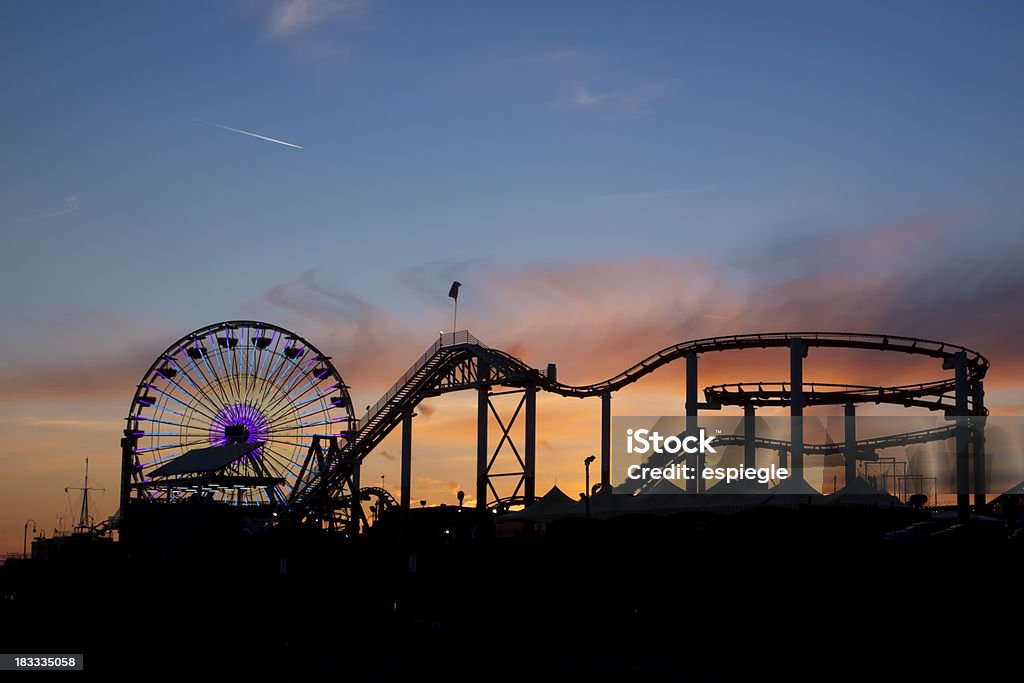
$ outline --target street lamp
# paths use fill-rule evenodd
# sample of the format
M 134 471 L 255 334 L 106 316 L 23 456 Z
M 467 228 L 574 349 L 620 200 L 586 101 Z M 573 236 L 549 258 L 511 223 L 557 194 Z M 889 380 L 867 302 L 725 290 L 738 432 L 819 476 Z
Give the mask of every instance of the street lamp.
M 590 465 L 596 460 L 596 456 L 592 454 L 584 459 L 585 471 L 585 503 L 586 519 L 590 520 Z
M 28 559 L 27 548 L 27 536 L 29 525 L 31 525 L 33 534 L 35 534 L 37 530 L 36 527 L 36 523 L 34 519 L 30 519 L 25 522 L 24 528 L 23 545 L 23 559 Z

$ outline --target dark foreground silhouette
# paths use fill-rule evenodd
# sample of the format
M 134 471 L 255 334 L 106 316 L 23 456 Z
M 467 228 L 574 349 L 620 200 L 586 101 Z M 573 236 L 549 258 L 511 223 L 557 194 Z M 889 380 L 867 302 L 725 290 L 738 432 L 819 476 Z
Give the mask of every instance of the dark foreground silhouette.
M 1015 653 L 1021 600 L 1021 547 L 968 531 L 928 543 L 889 543 L 882 535 L 913 523 L 916 513 L 908 509 L 759 509 L 729 516 L 694 513 L 665 517 L 632 516 L 603 521 L 571 519 L 539 529 L 495 530 L 489 516 L 448 508 L 415 511 L 411 542 L 394 539 L 394 520 L 383 519 L 377 534 L 354 542 L 304 529 L 278 529 L 259 537 L 213 529 L 163 550 L 153 542 L 86 545 L 47 560 L 8 564 L 0 570 L 0 620 L 4 652 L 84 652 L 87 678 L 133 675 L 139 680 L 342 680 L 357 676 L 394 681 L 399 675 L 436 673 L 454 680 L 642 677 L 657 680 L 726 680 L 781 671 L 794 677 L 934 674 L 957 662 L 980 672 Z

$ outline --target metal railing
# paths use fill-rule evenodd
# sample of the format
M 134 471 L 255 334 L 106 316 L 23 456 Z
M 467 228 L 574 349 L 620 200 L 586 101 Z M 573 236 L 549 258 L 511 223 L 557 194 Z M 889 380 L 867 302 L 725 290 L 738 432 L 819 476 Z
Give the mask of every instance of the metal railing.
M 481 342 L 466 330 L 449 333 L 441 333 L 438 338 L 416 362 L 406 371 L 378 401 L 370 407 L 358 423 L 358 429 L 362 428 L 389 403 L 414 376 L 443 348 L 464 345 L 474 345 L 486 348 Z

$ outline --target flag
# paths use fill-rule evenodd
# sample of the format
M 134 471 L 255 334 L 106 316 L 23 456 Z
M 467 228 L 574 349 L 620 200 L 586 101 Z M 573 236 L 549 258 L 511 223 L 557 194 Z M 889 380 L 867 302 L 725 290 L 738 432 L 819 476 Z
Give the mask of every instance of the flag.
M 449 291 L 448 296 L 453 299 L 457 302 L 459 290 L 461 283 L 457 281 L 454 281 Z

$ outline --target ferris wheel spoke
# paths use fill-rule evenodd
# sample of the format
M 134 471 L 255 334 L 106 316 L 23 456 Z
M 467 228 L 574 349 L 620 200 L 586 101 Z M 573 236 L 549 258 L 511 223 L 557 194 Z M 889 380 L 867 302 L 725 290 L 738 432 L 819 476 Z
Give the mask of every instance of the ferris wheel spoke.
M 259 348 L 260 358 L 258 362 L 259 369 L 256 375 L 262 378 L 264 375 L 264 370 L 270 358 L 274 355 L 274 351 L 270 349 L 271 345 L 275 347 L 275 341 L 278 336 L 276 332 L 271 332 L 270 341 L 266 348 Z
M 315 357 L 303 366 L 302 356 L 297 356 L 293 360 L 286 376 L 282 378 L 280 390 L 280 399 L 284 399 L 287 395 L 293 385 L 303 376 L 305 372 L 316 361 Z
M 286 366 L 281 361 L 283 356 L 276 358 L 269 376 L 262 378 L 263 384 L 262 391 L 258 400 L 261 409 L 266 410 L 269 405 L 273 402 L 274 396 L 279 390 L 279 378 Z
M 289 373 L 293 375 L 291 380 L 281 389 L 279 394 L 269 408 L 271 410 L 277 410 L 283 404 L 286 406 L 290 404 L 288 393 L 290 389 L 305 373 L 309 366 L 316 362 L 315 358 L 297 373 Z M 298 368 L 297 364 L 295 367 Z
M 279 350 L 280 337 L 279 337 L 271 355 L 273 361 L 270 370 L 265 376 L 268 383 L 273 384 L 275 378 L 280 370 L 284 356 L 283 351 Z
M 295 403 L 294 407 L 297 411 L 309 405 L 315 401 L 326 396 L 332 392 L 339 388 L 339 384 L 335 383 L 321 391 L 319 391 Z
M 224 385 L 224 378 L 214 370 L 214 366 L 210 363 L 209 358 L 211 352 L 214 356 L 214 361 L 219 368 L 220 360 L 214 343 L 211 350 L 204 350 L 201 354 L 203 362 L 209 373 L 209 378 L 208 383 L 215 395 L 219 389 L 220 394 L 219 398 L 224 402 L 224 406 L 230 405 L 233 401 L 227 389 Z M 207 335 L 208 344 L 212 333 Z
M 268 444 L 263 447 L 263 454 L 266 455 L 275 462 L 279 473 L 283 476 L 285 472 L 290 473 L 293 478 L 297 478 L 297 474 L 294 468 L 299 466 L 286 456 L 279 453 Z
M 251 398 L 251 393 L 252 385 L 254 380 L 253 376 L 255 352 L 255 346 L 252 344 L 251 331 L 250 327 L 243 329 L 243 339 L 238 342 L 239 363 L 244 381 L 244 387 L 243 398 L 247 403 Z
M 324 369 L 323 373 L 318 375 L 314 374 L 307 382 L 297 389 L 289 393 L 288 397 L 293 400 L 296 400 L 303 395 L 308 388 L 314 388 L 320 382 L 329 376 L 328 370 Z
M 209 438 L 201 438 L 188 441 L 171 443 L 167 443 L 136 449 L 137 453 L 153 452 L 163 450 L 170 448 L 182 448 L 183 450 L 192 446 L 209 443 Z
M 187 396 L 196 402 L 194 410 L 199 413 L 212 418 L 212 414 L 199 408 L 204 405 L 199 400 L 199 399 L 183 389 L 178 388 Z M 152 384 L 145 385 L 186 408 L 190 408 L 191 406 L 167 393 L 163 392 Z M 179 386 L 171 380 L 168 379 L 168 381 L 175 386 Z M 167 378 L 161 374 L 161 377 Z
M 337 390 L 341 390 L 343 385 L 339 382 L 335 381 L 327 385 L 319 383 L 311 387 L 312 392 L 308 391 L 296 398 L 295 403 L 296 409 L 300 409 L 305 406 Z M 324 379 L 329 381 L 335 379 L 329 376 Z
M 264 388 L 264 400 L 268 399 L 270 390 L 280 391 L 280 387 L 284 385 L 288 380 L 288 376 L 295 369 L 295 362 L 284 352 L 289 348 L 288 343 L 294 339 L 281 334 L 273 347 L 273 364 L 265 379 L 266 385 Z M 285 343 L 285 348 L 280 348 L 283 340 Z
M 169 359 L 195 389 L 198 393 L 202 391 L 200 387 L 188 372 L 187 368 L 181 364 L 172 356 L 168 356 Z M 208 386 L 208 382 L 200 370 L 186 353 L 183 348 L 179 347 L 179 351 L 188 359 L 189 364 L 196 373 L 197 378 L 201 378 L 203 386 Z
M 270 476 L 283 479 L 288 483 L 288 474 L 292 475 L 292 479 L 296 478 L 295 472 L 284 462 L 280 462 L 268 453 L 265 446 L 262 454 L 259 460 L 253 460 L 253 466 L 265 476 Z M 270 456 L 264 460 L 263 456 Z
M 239 398 L 245 396 L 242 387 L 240 363 L 234 356 L 234 348 L 239 348 L 239 355 L 241 344 L 237 337 L 235 337 L 233 329 L 224 330 L 224 349 L 223 353 L 226 363 L 228 376 L 234 380 L 236 393 Z M 234 339 L 234 345 L 231 344 Z
M 296 366 L 301 368 L 295 373 L 292 379 L 282 390 L 282 394 L 289 396 L 292 389 L 299 380 L 306 376 L 310 368 L 316 363 L 318 359 L 314 357 L 307 363 L 303 366 Z
M 215 362 L 219 371 L 218 376 L 227 376 L 220 361 L 220 354 L 216 351 L 217 347 L 217 343 L 212 330 L 207 335 L 207 339 L 210 344 L 211 349 L 214 354 Z
M 302 449 L 307 449 L 311 447 L 311 443 L 303 443 L 296 441 L 292 441 L 284 439 L 276 438 L 271 440 L 274 442 L 287 445 Z M 311 439 L 313 435 L 307 435 Z
M 314 392 L 303 397 L 302 395 L 291 401 L 289 401 L 285 407 L 294 411 L 298 411 L 322 398 L 337 388 L 339 384 L 335 383 L 320 390 L 315 384 L 310 388 L 314 389 Z M 321 382 L 324 378 L 316 380 L 317 383 Z
M 158 370 L 157 374 L 176 387 L 183 393 L 195 401 L 197 405 L 203 405 L 214 410 L 215 413 L 218 407 L 209 401 L 209 398 L 202 394 L 187 375 L 183 374 L 196 391 L 194 395 L 170 377 Z
M 280 419 L 285 415 L 296 412 L 307 404 L 300 405 L 287 402 L 278 406 L 276 412 L 271 413 L 269 418 L 271 422 L 275 422 Z
M 277 424 L 288 424 L 295 423 L 306 417 L 308 417 L 322 413 L 329 412 L 333 407 L 331 404 L 327 403 L 308 410 L 301 413 L 296 413 L 286 420 L 282 419 L 274 422 Z
M 210 392 L 213 394 L 212 398 L 218 401 L 224 400 L 226 398 L 217 395 L 217 387 L 212 378 L 212 371 L 208 377 L 187 352 L 183 346 L 178 348 L 186 358 L 197 374 L 202 380 L 204 386 L 209 388 Z M 198 354 L 209 371 L 209 364 L 206 359 L 206 353 L 201 350 Z M 202 349 L 201 344 L 193 348 Z M 193 343 L 197 340 L 193 339 Z
M 297 428 L 301 429 L 307 427 L 328 424 L 338 424 L 349 421 L 344 417 L 337 417 L 324 420 L 305 421 L 304 422 L 293 419 L 286 422 L 278 423 L 274 428 L 270 430 L 270 433 L 278 433 L 284 430 L 293 430 Z
M 173 355 L 165 354 L 163 357 L 166 362 L 174 365 L 176 370 L 182 374 L 182 375 L 194 390 L 199 391 L 199 387 L 195 385 L 192 379 L 181 365 L 176 360 Z
M 149 423 L 153 423 L 176 426 L 183 427 L 182 423 L 172 422 L 166 420 L 162 420 L 154 418 L 149 418 L 141 415 L 133 418 L 137 420 Z

